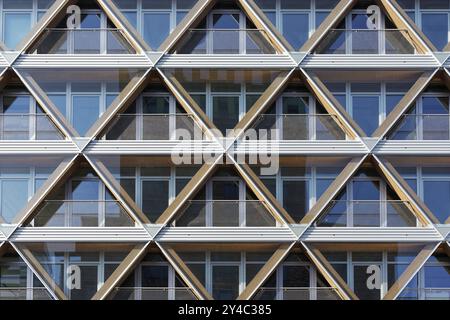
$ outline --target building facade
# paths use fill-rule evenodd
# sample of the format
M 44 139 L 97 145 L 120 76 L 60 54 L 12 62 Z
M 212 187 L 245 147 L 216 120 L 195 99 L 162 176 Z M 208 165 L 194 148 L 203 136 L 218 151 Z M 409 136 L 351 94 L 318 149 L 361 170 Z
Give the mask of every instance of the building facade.
M 0 0 L 0 299 L 187 300 L 289 300 L 450 299 L 450 0 Z

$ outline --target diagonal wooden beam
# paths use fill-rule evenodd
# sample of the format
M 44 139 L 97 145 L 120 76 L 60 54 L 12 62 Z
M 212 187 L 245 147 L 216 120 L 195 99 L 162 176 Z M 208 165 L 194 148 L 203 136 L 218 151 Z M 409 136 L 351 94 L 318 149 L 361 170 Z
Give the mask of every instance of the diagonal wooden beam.
M 264 31 L 263 35 L 275 48 L 278 53 L 289 52 L 295 51 L 293 47 L 290 44 L 266 16 L 263 12 L 253 0 L 237 0 L 241 8 L 257 28 Z
M 238 123 L 235 127 L 233 131 L 231 131 L 235 138 L 237 138 L 244 133 L 244 131 L 248 129 L 257 118 L 260 115 L 265 112 L 265 111 L 276 99 L 278 95 L 286 86 L 291 76 L 296 69 L 288 71 L 281 71 L 264 92 L 253 105 L 250 109 Z
M 76 171 L 78 167 L 79 161 L 78 155 L 68 158 L 64 159 L 57 167 L 54 171 L 37 191 L 27 204 L 25 208 L 14 218 L 13 223 L 17 225 L 22 225 L 29 222 L 33 219 L 35 213 L 35 209 L 42 203 L 52 190 L 54 190 L 65 183 L 66 178 L 72 175 Z
M 119 265 L 101 287 L 90 300 L 103 300 L 107 298 L 113 289 L 126 279 L 128 275 L 132 272 L 135 266 L 141 261 L 145 254 L 150 243 L 150 242 L 142 244 L 137 244 Z
M 416 25 L 412 19 L 411 19 L 397 2 L 396 0 L 377 0 L 377 1 L 391 19 L 396 27 L 401 30 L 408 30 L 409 39 L 408 40 L 412 41 L 415 46 L 417 50 L 420 54 L 425 54 L 438 51 L 429 39 L 425 35 Z
M 33 27 L 23 40 L 19 42 L 15 49 L 23 52 L 34 46 L 37 41 L 41 38 L 43 32 L 48 28 L 52 27 L 56 25 L 63 19 L 66 14 L 66 10 L 69 6 L 78 2 L 77 0 L 56 0 L 52 5 L 45 13 L 38 23 Z
M 151 223 L 147 216 L 144 213 L 115 178 L 104 164 L 99 158 L 94 157 L 92 158 L 84 153 L 84 157 L 96 172 L 99 177 L 113 195 L 125 209 L 130 217 L 136 222 L 144 223 L 147 224 Z
M 416 275 L 426 262 L 439 246 L 441 244 L 438 243 L 434 244 L 427 244 L 419 253 L 401 275 L 388 291 L 383 298 L 383 300 L 394 300 L 399 295 L 412 279 Z
M 367 135 L 352 118 L 345 109 L 328 89 L 325 84 L 321 81 L 317 75 L 313 73 L 308 73 L 304 70 L 300 68 L 302 77 L 305 83 L 309 89 L 326 110 L 343 130 L 350 138 L 355 139 L 358 137 L 364 137 Z
M 376 166 L 385 178 L 396 193 L 400 198 L 402 200 L 408 202 L 408 207 L 412 212 L 419 220 L 423 225 L 437 224 L 441 223 L 438 220 L 424 202 L 419 198 L 409 185 L 391 164 L 386 160 L 381 160 L 378 156 L 374 155 L 372 156 L 376 163 Z
M 48 290 L 54 294 L 57 299 L 62 300 L 66 300 L 68 299 L 61 288 L 58 286 L 54 280 L 48 273 L 42 265 L 33 254 L 26 246 L 22 245 L 13 245 L 13 246 L 22 258 L 32 270 L 33 272 L 38 278 L 46 288 Z
M 60 130 L 66 137 L 79 137 L 79 133 L 75 129 L 67 120 L 57 107 L 51 100 L 34 79 L 28 72 L 23 69 L 18 70 L 14 68 L 14 70 L 23 83 L 36 100 L 41 107 L 47 114 L 51 118 L 53 122 Z
M 328 205 L 338 194 L 361 166 L 367 157 L 367 155 L 363 155 L 365 156 L 352 158 L 342 171 L 330 185 L 309 211 L 303 218 L 299 224 L 304 224 L 311 225 L 321 215 Z
M 99 117 L 91 127 L 86 134 L 87 137 L 95 138 L 98 137 L 117 114 L 125 109 L 132 104 L 139 95 L 145 88 L 149 82 L 149 78 L 148 76 L 151 70 L 152 69 L 147 70 L 142 72 L 138 72 L 130 81 L 120 93 L 114 100 L 104 113 Z
M 192 115 L 195 121 L 202 131 L 208 134 L 213 138 L 220 134 L 221 135 L 219 130 L 195 101 L 176 78 L 173 74 L 169 73 L 166 75 L 164 72 L 157 68 L 158 71 L 167 87 L 172 93 L 183 108 L 188 114 Z
M 206 16 L 216 3 L 216 0 L 198 0 L 196 4 L 192 8 L 183 19 L 171 33 L 160 46 L 157 51 L 168 53 L 171 49 L 172 50 L 176 43 L 186 34 L 187 30 L 193 26 L 197 25 Z
M 300 242 L 306 251 L 307 254 L 318 270 L 331 286 L 337 289 L 338 293 L 343 299 L 348 300 L 360 300 L 357 296 L 335 269 L 332 266 L 321 252 L 317 249 L 313 247 L 309 247 L 306 243 Z
M 296 242 L 289 244 L 282 244 L 272 255 L 266 263 L 258 272 L 255 276 L 246 286 L 242 293 L 238 296 L 237 300 L 250 300 L 256 292 L 265 282 L 272 274 L 289 253 Z
M 156 243 L 165 257 L 183 280 L 193 291 L 193 292 L 199 299 L 204 300 L 213 300 L 213 298 L 203 285 L 195 275 L 184 262 L 181 258 L 171 246 L 167 245 L 163 245 Z
M 244 180 L 259 200 L 263 202 L 266 206 L 268 210 L 275 219 L 283 225 L 296 223 L 291 216 L 285 209 L 278 201 L 274 195 L 270 192 L 261 180 L 250 167 L 247 163 L 238 163 L 233 159 L 231 155 L 227 154 L 227 156 L 233 163 L 236 169 Z
M 217 164 L 223 159 L 223 155 L 218 155 L 214 161 L 205 163 L 202 166 L 192 178 L 180 192 L 177 197 L 173 200 L 169 206 L 160 216 L 155 223 L 165 225 L 169 223 L 179 212 L 185 204 L 187 200 L 197 193 L 201 187 L 202 187 L 217 168 Z
M 345 17 L 351 10 L 355 4 L 356 4 L 357 0 L 341 0 L 334 8 L 312 35 L 302 46 L 299 51 L 302 52 L 312 52 L 316 47 L 325 37 L 331 29 L 335 28 Z
M 122 30 L 125 37 L 130 43 L 136 51 L 137 53 L 141 53 L 152 50 L 150 47 L 142 37 L 133 26 L 122 13 L 112 0 L 97 0 L 97 2 L 115 26 Z
M 376 129 L 372 135 L 372 137 L 376 137 L 383 138 L 395 125 L 410 107 L 435 76 L 438 71 L 437 69 L 431 71 L 427 71 L 421 74 L 421 75 L 407 93 L 403 96 L 399 102 L 392 111 L 392 112 L 388 114 L 386 118 L 380 126 Z

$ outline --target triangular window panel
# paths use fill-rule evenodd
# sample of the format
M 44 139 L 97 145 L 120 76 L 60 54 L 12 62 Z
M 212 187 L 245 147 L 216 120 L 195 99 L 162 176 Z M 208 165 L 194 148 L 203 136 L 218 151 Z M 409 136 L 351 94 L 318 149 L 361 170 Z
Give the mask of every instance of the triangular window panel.
M 334 280 L 340 283 L 341 290 L 362 300 L 380 300 L 388 293 L 394 283 L 398 280 L 424 247 L 424 245 L 411 243 L 407 244 L 397 243 L 387 243 L 383 245 L 376 244 L 326 243 L 312 244 L 313 248 L 323 255 L 329 268 L 335 273 Z
M 319 54 L 372 54 L 376 55 L 383 54 L 414 54 L 416 49 L 407 30 L 398 29 L 389 16 L 385 14 L 377 1 L 358 1 L 351 12 L 344 18 L 333 28 L 328 31 L 315 49 L 314 53 Z M 372 5 L 376 5 L 377 10 L 371 9 Z
M 65 178 L 56 189 L 53 189 L 43 202 L 39 205 L 30 218 L 30 226 L 39 227 L 133 227 L 135 223 L 122 206 L 114 197 L 102 181 L 87 163 L 80 163 L 76 172 L 69 177 Z
M 281 157 L 279 164 L 279 169 L 276 174 L 264 174 L 264 165 L 252 165 L 251 167 L 254 172 L 261 180 L 269 191 L 279 202 L 295 222 L 300 222 L 306 214 L 348 163 L 352 159 L 344 157 Z
M 112 112 L 108 108 L 124 100 L 127 92 L 133 88 L 139 82 L 145 71 L 137 69 L 120 68 L 122 69 L 61 69 L 57 70 L 53 69 L 35 69 L 21 70 L 21 73 L 26 76 L 30 76 L 31 80 L 27 84 L 30 86 L 52 105 L 51 108 L 54 112 L 59 114 L 66 127 L 70 127 L 74 133 L 75 132 L 82 136 L 91 135 L 90 130 L 94 130 L 93 125 L 103 113 Z
M 159 250 L 151 249 L 144 257 L 125 280 L 113 289 L 108 297 L 109 300 L 197 300 L 197 297 L 182 279 L 176 271 Z
M 0 140 L 60 140 L 65 139 L 63 135 L 50 118 L 45 112 L 16 75 L 12 72 L 7 72 L 2 76 L 0 87 L 2 88 L 0 94 L 1 105 L 0 110 Z
M 258 199 L 244 181 L 233 168 L 223 167 L 218 170 L 196 194 L 188 201 L 180 212 L 175 220 L 175 226 L 180 227 L 267 227 L 276 226 L 276 220 L 269 212 L 264 202 Z
M 106 130 L 105 139 L 108 140 L 177 140 L 189 138 L 191 140 L 202 138 L 202 131 L 195 121 L 193 115 L 188 113 L 183 109 L 174 96 L 163 83 L 160 78 L 154 74 L 149 81 L 149 83 L 140 95 L 122 112 L 116 115 L 115 119 Z
M 407 159 L 396 157 L 388 157 L 387 159 L 395 168 L 402 177 L 430 210 L 439 223 L 444 224 L 450 222 L 450 214 L 449 210 L 450 202 L 450 168 L 449 164 L 450 159 L 446 156 L 438 159 L 427 157 L 418 157 Z
M 0 250 L 1 251 L 0 262 L 0 300 L 53 300 L 52 296 L 32 271 L 10 245 L 3 245 Z M 32 282 L 32 286 L 28 285 Z
M 325 84 L 325 87 L 333 96 L 344 110 L 342 110 L 355 128 L 358 129 L 360 135 L 369 137 L 373 135 L 380 126 L 408 92 L 417 80 L 423 74 L 420 72 L 407 72 L 397 71 L 395 75 L 385 76 L 381 79 L 365 71 L 354 71 L 350 72 L 342 71 L 319 71 L 314 74 Z
M 125 244 L 85 243 L 66 242 L 62 243 L 49 242 L 45 243 L 24 243 L 19 245 L 19 250 L 27 252 L 28 255 L 37 260 L 38 267 L 43 269 L 41 277 L 45 279 L 54 292 L 58 295 L 60 299 L 83 300 L 88 300 L 92 298 L 135 246 L 134 244 L 124 243 Z
M 339 2 L 339 0 L 319 1 L 286 1 L 276 0 L 272 1 L 262 0 L 255 0 L 255 2 L 263 12 L 267 18 L 279 31 L 289 43 L 295 51 L 298 51 L 325 19 Z
M 153 1 L 146 1 L 132 0 L 113 0 L 113 3 L 119 8 L 121 12 L 127 19 L 129 23 L 133 26 L 146 42 L 151 47 L 153 51 L 158 51 L 159 47 L 175 28 L 183 19 L 196 3 L 196 0 Z
M 423 267 L 418 272 L 402 291 L 397 298 L 399 300 L 450 300 L 450 258 L 448 254 L 448 247 L 446 253 L 444 248 L 447 244 L 443 244 L 427 261 Z
M 450 95 L 449 90 L 445 83 L 447 75 L 442 73 L 440 77 L 434 77 L 423 92 L 408 108 L 405 114 L 402 115 L 399 120 L 387 135 L 387 140 L 450 140 L 450 128 L 449 124 L 450 110 Z
M 268 261 L 279 245 L 269 243 L 262 245 L 256 245 L 246 248 L 239 244 L 224 244 L 219 247 L 208 245 L 197 245 L 191 248 L 181 245 L 171 245 L 173 249 L 190 271 L 197 279 L 210 295 L 216 300 L 235 300 L 243 291 L 247 285 L 251 282 L 261 269 Z
M 172 161 L 170 157 L 134 156 L 113 156 L 109 155 L 96 157 L 96 160 L 104 165 L 120 185 L 123 191 L 134 201 L 137 208 L 140 209 L 150 222 L 154 223 L 166 209 L 184 187 L 200 169 L 200 165 L 175 165 Z
M 401 200 L 394 190 L 378 172 L 372 165 L 360 168 L 351 179 L 346 184 L 337 196 L 331 201 L 319 220 L 316 224 L 319 227 L 414 227 L 418 226 L 418 220 L 411 210 L 409 202 Z
M 122 29 L 116 27 L 105 12 L 100 8 L 95 0 L 81 1 L 77 4 L 81 12 L 72 12 L 68 14 L 60 14 L 57 20 L 52 21 L 50 27 L 44 29 L 33 45 L 29 48 L 28 53 L 45 54 L 133 54 L 137 52 L 125 38 Z M 77 20 L 76 15 L 79 15 L 79 26 Z
M 175 47 L 174 52 L 180 54 L 275 54 L 276 51 L 265 31 L 256 28 L 252 21 L 239 6 L 236 1 L 223 1 L 218 3 L 206 14 L 205 18 L 190 28 Z
M 18 1 L 12 0 L 2 1 L 1 9 L 3 13 L 1 21 L 2 21 L 2 30 L 4 30 L 1 34 L 1 40 L 8 50 L 20 50 L 22 41 L 24 41 L 30 34 L 34 26 L 41 21 L 51 6 L 57 2 L 56 0 L 42 1 L 26 0 Z
M 2 156 L 0 163 L 0 180 L 2 203 L 0 210 L 0 220 L 2 224 L 16 224 L 21 215 L 25 209 L 28 202 L 47 180 L 52 173 L 67 158 L 59 156 L 36 156 L 30 157 Z
M 256 130 L 257 137 L 262 140 L 268 139 L 277 140 L 345 140 L 346 136 L 337 117 L 329 114 L 304 83 L 297 75 L 290 79 L 288 84 L 284 90 L 280 93 L 275 101 L 262 113 L 258 115 L 257 119 L 253 124 L 252 129 Z M 245 138 L 250 139 L 255 138 L 249 134 Z
M 313 263 L 309 259 L 305 253 L 298 249 L 294 249 L 278 267 L 276 268 L 274 272 L 256 292 L 252 299 L 257 300 L 339 300 L 341 299 L 336 289 L 327 282 Z
M 226 134 L 228 130 L 232 130 L 243 117 L 251 108 L 277 77 L 281 77 L 281 72 L 272 70 L 264 70 L 257 71 L 247 70 L 187 69 L 176 69 L 169 70 L 167 76 L 176 80 L 181 85 L 180 89 L 184 89 L 203 112 L 213 123 L 222 134 Z

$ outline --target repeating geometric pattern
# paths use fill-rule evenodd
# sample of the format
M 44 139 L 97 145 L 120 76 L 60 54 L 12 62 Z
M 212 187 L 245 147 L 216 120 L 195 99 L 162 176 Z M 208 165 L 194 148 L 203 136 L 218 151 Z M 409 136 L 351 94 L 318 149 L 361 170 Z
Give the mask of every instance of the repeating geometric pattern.
M 126 252 L 97 291 L 92 294 L 92 299 L 109 299 L 114 289 L 124 283 L 136 267 L 149 252 L 162 254 L 184 286 L 189 287 L 196 299 L 213 299 L 209 289 L 182 256 L 189 244 L 200 250 L 237 247 L 248 248 L 270 247 L 268 258 L 240 293 L 237 299 L 251 299 L 270 280 L 278 266 L 293 252 L 304 253 L 330 287 L 334 287 L 340 299 L 359 299 L 358 294 L 349 285 L 323 251 L 324 244 L 353 247 L 365 242 L 381 248 L 421 244 L 416 254 L 387 290 L 384 299 L 396 299 L 437 249 L 449 253 L 450 216 L 443 224 L 419 197 L 390 161 L 389 155 L 403 155 L 403 148 L 389 152 L 385 138 L 400 122 L 418 96 L 436 79 L 449 86 L 450 75 L 446 62 L 450 53 L 439 52 L 394 0 L 375 1 L 398 29 L 407 30 L 408 40 L 416 49 L 416 54 L 403 56 L 403 62 L 389 64 L 392 56 L 373 56 L 369 62 L 364 61 L 364 57 L 316 55 L 315 51 L 328 33 L 340 23 L 359 1 L 341 0 L 299 50 L 293 47 L 272 24 L 254 0 L 235 0 L 236 4 L 251 23 L 264 33 L 265 40 L 276 50 L 273 54 L 241 56 L 187 55 L 175 53 L 177 46 L 206 16 L 221 1 L 198 0 L 183 19 L 157 49 L 151 48 L 113 0 L 95 0 L 135 53 L 124 55 L 68 55 L 32 54 L 33 49 L 47 30 L 58 23 L 68 7 L 79 1 L 56 0 L 28 35 L 11 52 L 2 43 L 0 83 L 3 89 L 14 77 L 20 80 L 65 139 L 51 142 L 29 141 L 12 144 L 5 141 L 0 142 L 1 156 L 42 155 L 63 155 L 46 180 L 9 224 L 2 224 L 0 252 L 14 251 L 19 255 L 54 299 L 69 299 L 63 290 L 34 250 L 45 243 L 73 243 L 75 247 L 84 245 L 99 250 L 110 246 Z M 338 142 L 326 143 L 322 150 L 318 141 L 310 141 L 290 153 L 282 150 L 280 157 L 297 156 L 346 156 L 349 161 L 300 221 L 285 208 L 250 166 L 237 161 L 234 151 L 241 145 L 250 144 L 244 137 L 245 130 L 253 127 L 257 119 L 267 111 L 293 80 L 302 82 L 347 138 L 349 152 L 339 148 Z M 183 112 L 189 115 L 205 135 L 202 141 L 216 152 L 213 161 L 203 164 L 156 220 L 149 219 L 132 196 L 123 187 L 108 162 L 108 157 L 147 157 L 147 161 L 159 161 L 158 157 L 168 157 L 168 146 L 137 142 L 132 147 L 127 142 L 102 140 L 119 114 L 125 113 L 136 99 L 156 77 L 175 98 Z M 193 70 L 217 69 L 232 70 L 277 70 L 276 76 L 235 126 L 235 134 L 226 137 L 216 131 L 216 126 L 173 70 L 187 66 Z M 173 221 L 182 215 L 186 206 L 214 175 L 220 171 L 224 159 L 276 222 L 276 228 L 210 228 L 186 229 L 173 226 Z M 328 212 L 329 207 L 360 169 L 369 166 L 374 169 L 399 200 L 408 204 L 407 211 L 417 219 L 419 227 L 405 229 L 365 228 L 333 228 L 321 234 L 317 224 Z M 415 72 L 417 79 L 378 128 L 371 134 L 365 133 L 321 79 L 320 72 L 325 68 L 340 70 L 367 70 L 384 71 L 388 74 L 400 70 Z M 66 181 L 81 170 L 87 170 L 98 178 L 132 224 L 123 228 L 41 228 L 30 225 L 47 198 L 57 192 Z M 99 118 L 82 134 L 61 112 L 42 82 L 39 72 L 44 68 L 55 72 L 55 80 L 65 71 L 67 76 L 81 69 L 88 76 L 100 70 L 129 70 L 124 86 Z M 408 157 L 445 156 L 449 153 L 447 144 L 443 149 L 417 141 L 415 145 L 408 146 Z M 171 232 L 177 232 L 182 241 L 167 241 Z

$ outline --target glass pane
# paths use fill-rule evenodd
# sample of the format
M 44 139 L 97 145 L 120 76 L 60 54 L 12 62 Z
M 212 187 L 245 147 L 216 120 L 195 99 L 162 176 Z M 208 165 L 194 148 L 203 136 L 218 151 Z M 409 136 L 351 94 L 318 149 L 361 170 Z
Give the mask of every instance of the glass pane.
M 449 216 L 448 208 L 450 208 L 450 181 L 423 181 L 424 191 L 424 201 L 429 208 L 438 219 L 443 224 Z
M 5 45 L 9 48 L 14 49 L 18 45 L 20 41 L 24 38 L 31 28 L 31 13 L 8 13 L 4 13 L 4 33 L 3 37 Z
M 233 300 L 237 298 L 239 294 L 239 266 L 212 266 L 212 294 L 214 299 L 221 300 Z
M 299 14 L 283 14 L 282 18 L 283 22 L 282 28 L 283 34 L 287 40 L 295 50 L 299 50 L 300 48 L 306 41 L 309 37 L 309 14 L 303 13 L 305 14 Z
M 213 122 L 222 133 L 225 134 L 227 129 L 233 129 L 239 120 L 239 100 L 240 100 L 238 96 L 223 96 L 219 97 L 214 95 L 213 100 Z
M 428 38 L 436 47 L 438 50 L 442 50 L 446 46 L 448 42 L 448 13 L 422 13 L 422 29 L 424 33 Z
M 144 39 L 147 43 L 153 50 L 157 50 L 162 43 L 167 37 L 170 31 L 170 13 L 145 13 L 143 16 L 143 31 Z
M 369 136 L 378 128 L 379 122 L 379 97 L 373 96 L 353 96 L 352 100 L 353 104 L 353 110 L 352 114 L 354 119 L 365 133 Z
M 376 300 L 380 299 L 381 290 L 375 286 L 371 286 L 368 278 L 371 273 L 368 265 L 356 265 L 353 270 L 354 274 L 354 291 L 357 296 L 362 300 Z M 377 267 L 381 269 L 381 265 L 374 265 Z
M 295 221 L 299 222 L 307 212 L 309 209 L 309 186 L 307 181 L 283 181 L 283 206 Z
M 16 215 L 20 210 L 24 207 L 28 200 L 28 179 L 18 179 L 8 180 L 6 179 L 1 181 L 1 216 L 7 223 L 11 223 Z
M 163 211 L 167 208 L 168 204 L 168 181 L 142 181 L 142 210 L 152 222 L 156 221 Z
M 97 119 L 99 115 L 100 102 L 100 98 L 97 96 L 73 96 L 73 123 L 74 127 L 80 135 L 84 135 L 87 132 Z

